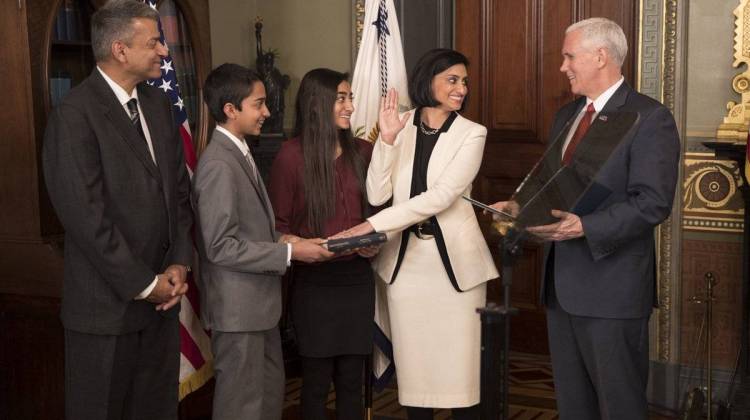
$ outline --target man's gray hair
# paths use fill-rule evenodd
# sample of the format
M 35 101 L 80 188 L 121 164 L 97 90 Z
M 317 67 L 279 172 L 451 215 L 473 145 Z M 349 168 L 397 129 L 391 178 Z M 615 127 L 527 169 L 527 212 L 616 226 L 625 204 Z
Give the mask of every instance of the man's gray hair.
M 147 4 L 136 0 L 110 0 L 92 15 L 91 22 L 91 39 L 94 58 L 98 62 L 107 60 L 111 55 L 111 44 L 119 40 L 129 44 L 134 34 L 133 19 L 144 18 L 158 21 L 159 13 Z
M 627 40 L 621 27 L 613 21 L 605 18 L 597 17 L 577 22 L 569 26 L 566 30 L 566 34 L 577 30 L 581 30 L 583 43 L 586 43 L 586 47 L 591 49 L 606 48 L 617 65 L 622 66 L 626 57 L 628 48 L 627 44 Z

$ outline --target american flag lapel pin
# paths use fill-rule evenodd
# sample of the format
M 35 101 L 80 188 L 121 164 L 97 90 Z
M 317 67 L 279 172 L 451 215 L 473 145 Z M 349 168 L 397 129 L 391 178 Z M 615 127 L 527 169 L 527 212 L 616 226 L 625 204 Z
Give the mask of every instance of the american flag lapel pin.
M 601 115 L 597 118 L 603 122 L 607 122 L 608 118 L 607 115 Z

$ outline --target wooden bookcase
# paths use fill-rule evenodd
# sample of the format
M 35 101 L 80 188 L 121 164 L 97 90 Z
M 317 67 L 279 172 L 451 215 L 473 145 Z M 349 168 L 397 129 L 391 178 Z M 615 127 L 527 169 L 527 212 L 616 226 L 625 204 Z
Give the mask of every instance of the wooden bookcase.
M 64 419 L 63 388 L 63 330 L 59 318 L 63 271 L 63 229 L 57 220 L 46 193 L 42 172 L 40 156 L 46 121 L 52 105 L 52 96 L 61 79 L 68 79 L 71 87 L 83 80 L 94 68 L 88 27 L 91 14 L 104 0 L 0 0 L 0 43 L 3 54 L 0 70 L 0 89 L 3 93 L 3 109 L 0 113 L 0 241 L 0 332 L 4 343 L 0 348 L 0 419 Z M 189 113 L 196 149 L 205 145 L 208 127 L 208 112 L 201 103 L 201 84 L 210 70 L 210 50 L 208 0 L 160 0 L 157 6 L 175 29 L 176 39 L 171 48 L 185 102 L 191 106 Z M 63 35 L 60 31 L 60 22 L 70 24 Z M 69 22 L 59 15 L 67 10 L 72 18 Z

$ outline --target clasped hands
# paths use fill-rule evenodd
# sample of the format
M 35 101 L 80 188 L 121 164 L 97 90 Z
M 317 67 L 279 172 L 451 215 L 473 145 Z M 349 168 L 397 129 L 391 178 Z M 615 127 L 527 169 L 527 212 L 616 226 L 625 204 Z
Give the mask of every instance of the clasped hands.
M 166 268 L 164 272 L 157 275 L 157 282 L 151 293 L 145 298 L 149 302 L 157 304 L 155 309 L 158 311 L 166 311 L 179 303 L 183 295 L 188 291 L 187 277 L 188 267 L 178 264 L 173 264 Z
M 582 237 L 584 234 L 582 223 L 580 217 L 573 213 L 553 209 L 550 214 L 559 220 L 557 222 L 545 225 L 526 227 L 526 231 L 530 233 L 537 239 L 543 241 L 563 241 Z M 514 216 L 518 215 L 519 209 L 518 203 L 514 201 L 503 201 L 492 204 L 490 207 L 506 212 Z M 503 220 L 501 216 L 493 215 L 493 219 L 497 221 Z

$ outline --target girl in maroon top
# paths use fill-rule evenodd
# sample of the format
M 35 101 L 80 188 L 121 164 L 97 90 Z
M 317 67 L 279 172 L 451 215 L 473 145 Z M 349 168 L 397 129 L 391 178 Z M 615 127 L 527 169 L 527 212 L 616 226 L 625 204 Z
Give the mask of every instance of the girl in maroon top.
M 302 80 L 296 102 L 295 137 L 283 144 L 274 162 L 271 173 L 270 194 L 276 218 L 276 229 L 280 232 L 302 238 L 329 237 L 364 221 L 369 212 L 365 192 L 366 173 L 373 147 L 363 140 L 351 138 L 350 119 L 353 109 L 351 88 L 346 74 L 327 69 L 316 69 L 307 73 Z M 331 379 L 335 387 L 337 420 L 362 418 L 362 374 L 365 357 L 372 351 L 374 304 L 373 275 L 368 258 L 376 253 L 377 249 L 367 248 L 318 264 L 305 264 L 294 262 L 291 312 L 302 360 L 303 381 L 301 397 L 302 414 L 305 419 L 327 419 L 325 406 Z

